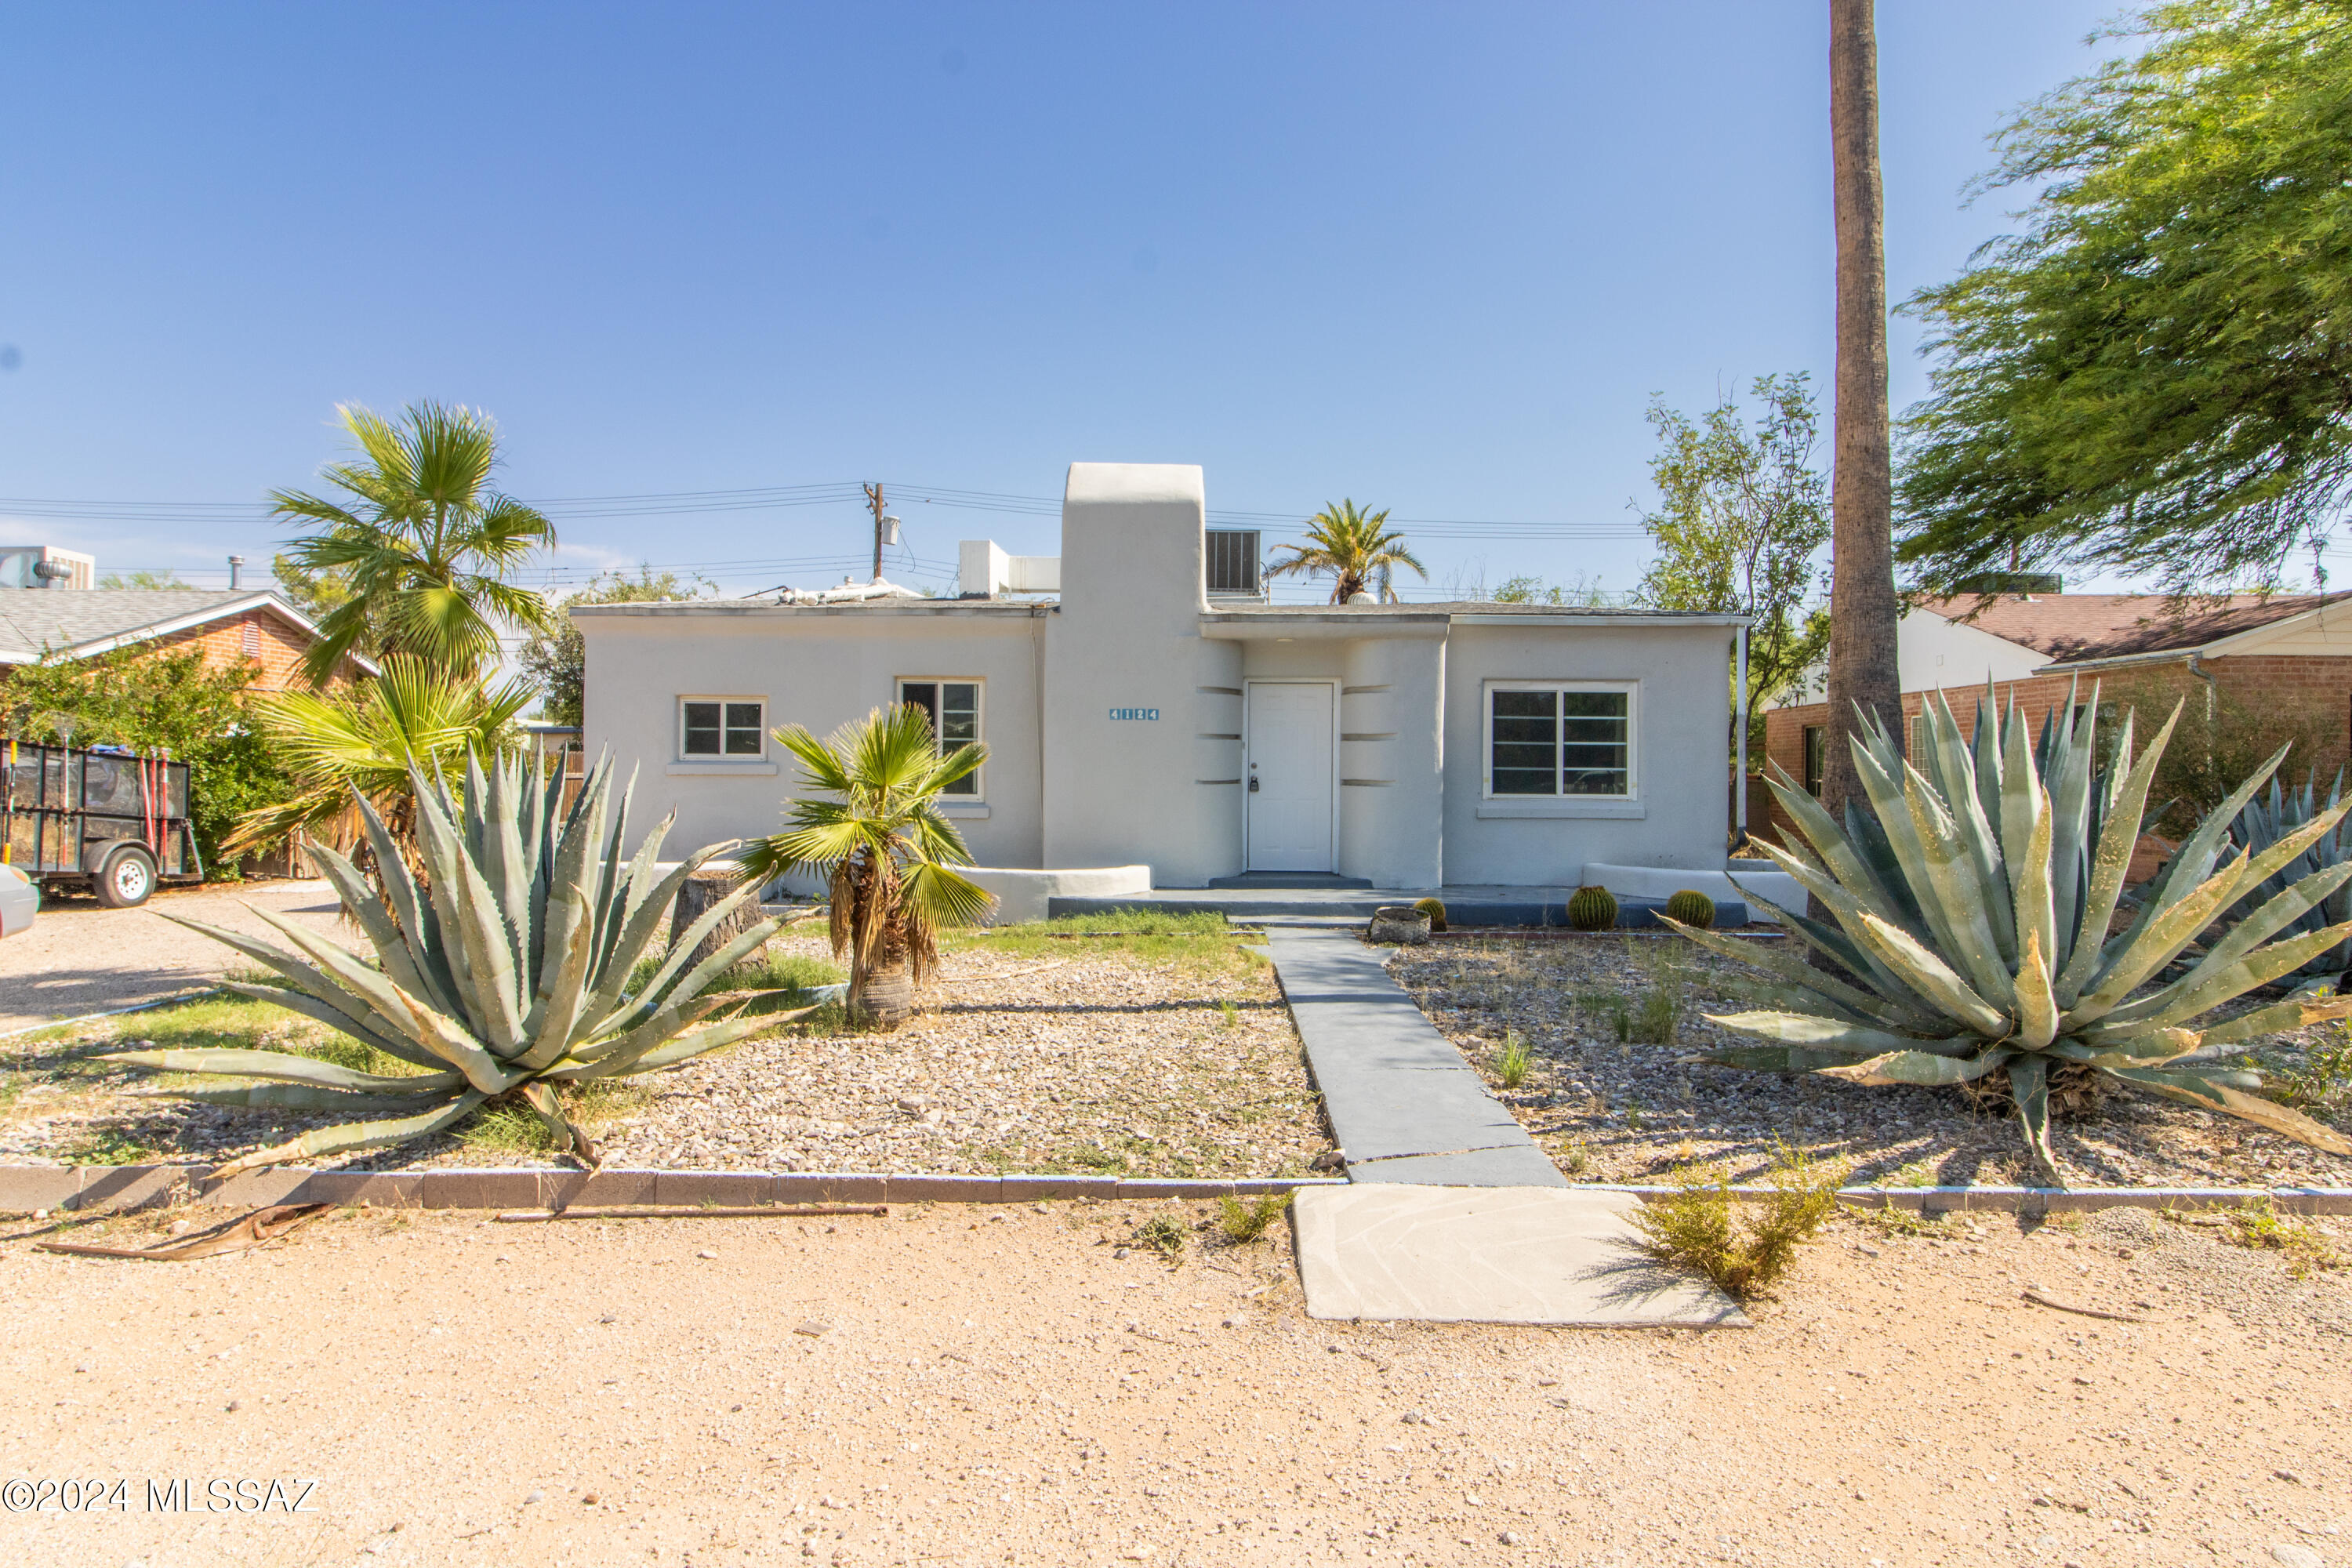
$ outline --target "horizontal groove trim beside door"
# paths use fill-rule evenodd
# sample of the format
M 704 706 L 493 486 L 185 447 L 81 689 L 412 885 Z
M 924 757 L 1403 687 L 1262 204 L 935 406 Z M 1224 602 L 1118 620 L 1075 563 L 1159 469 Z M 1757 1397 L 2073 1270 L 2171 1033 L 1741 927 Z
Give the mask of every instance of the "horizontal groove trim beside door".
M 1218 686 L 1201 686 L 1196 688 L 1196 691 L 1206 694 L 1213 694 L 1240 696 L 1244 695 L 1243 690 L 1239 689 Z
M 1230 779 L 1196 779 L 1195 784 L 1205 785 L 1236 785 L 1244 782 L 1238 778 Z
M 1397 732 L 1341 732 L 1340 741 L 1347 742 L 1380 742 L 1395 739 Z
M 1196 738 L 1215 741 L 1228 741 L 1238 742 L 1243 738 L 1237 733 L 1225 733 L 1196 732 Z
M 1370 694 L 1387 692 L 1393 689 L 1392 685 L 1382 684 L 1379 685 L 1351 686 L 1342 686 L 1342 695 Z
M 1360 779 L 1343 778 L 1340 782 L 1343 786 L 1362 787 L 1391 787 L 1395 781 L 1384 780 Z

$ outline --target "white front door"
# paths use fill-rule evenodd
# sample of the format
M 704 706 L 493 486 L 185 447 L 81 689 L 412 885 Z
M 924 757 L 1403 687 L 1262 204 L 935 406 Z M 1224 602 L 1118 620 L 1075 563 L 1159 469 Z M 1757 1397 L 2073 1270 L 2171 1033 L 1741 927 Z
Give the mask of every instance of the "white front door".
M 1250 682 L 1247 689 L 1246 795 L 1247 869 L 1327 872 L 1334 869 L 1333 848 L 1336 693 L 1331 684 L 1305 682 Z

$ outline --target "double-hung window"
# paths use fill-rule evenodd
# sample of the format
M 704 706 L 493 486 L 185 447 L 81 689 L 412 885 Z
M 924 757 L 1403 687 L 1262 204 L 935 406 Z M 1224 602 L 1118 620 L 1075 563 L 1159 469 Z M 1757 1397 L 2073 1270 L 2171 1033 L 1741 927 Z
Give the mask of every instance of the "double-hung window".
M 1631 798 L 1634 790 L 1633 757 L 1634 688 L 1629 683 L 1511 682 L 1496 682 L 1488 686 L 1488 795 L 1498 798 L 1528 796 Z
M 922 709 L 930 720 L 932 730 L 942 753 L 955 752 L 979 742 L 982 733 L 982 685 L 981 681 L 925 679 L 898 681 L 898 701 Z M 947 785 L 943 793 L 950 796 L 977 799 L 982 796 L 981 769 L 976 769 Z
M 755 700 L 688 698 L 680 700 L 680 756 L 690 759 L 757 760 L 764 753 L 763 703 Z

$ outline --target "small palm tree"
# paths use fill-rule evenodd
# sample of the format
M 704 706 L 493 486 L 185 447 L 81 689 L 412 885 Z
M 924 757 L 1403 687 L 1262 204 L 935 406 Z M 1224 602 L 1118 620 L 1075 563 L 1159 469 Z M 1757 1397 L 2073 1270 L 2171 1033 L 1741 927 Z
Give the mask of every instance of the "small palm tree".
M 361 460 L 330 465 L 324 476 L 357 500 L 357 510 L 297 490 L 273 491 L 273 515 L 320 524 L 319 531 L 291 542 L 287 558 L 296 568 L 339 574 L 349 582 L 351 595 L 322 617 L 320 637 L 305 656 L 304 671 L 314 684 L 324 684 L 347 655 L 355 651 L 406 652 L 471 675 L 497 655 L 499 620 L 537 633 L 553 630 L 557 615 L 541 596 L 506 579 L 533 551 L 555 543 L 554 527 L 541 512 L 488 488 L 497 458 L 497 426 L 482 411 L 428 401 L 409 406 L 396 424 L 356 405 L 338 405 L 341 420 L 361 451 Z
M 1267 576 L 1329 572 L 1336 580 L 1330 602 L 1343 605 L 1378 582 L 1381 598 L 1391 603 L 1397 599 L 1389 579 L 1395 566 L 1408 566 L 1426 581 L 1425 568 L 1404 546 L 1403 534 L 1387 531 L 1388 510 L 1364 514 L 1350 499 L 1317 513 L 1304 527 L 1308 544 L 1277 546 L 1292 554 L 1267 566 Z
M 923 709 L 904 705 L 877 709 L 822 742 L 798 724 L 774 730 L 774 738 L 802 762 L 801 785 L 835 798 L 794 800 L 788 809 L 786 832 L 749 842 L 739 856 L 748 880 L 766 881 L 804 866 L 825 873 L 829 883 L 831 940 L 835 954 L 850 958 L 849 1010 L 896 1025 L 912 1012 L 914 986 L 937 962 L 936 933 L 940 928 L 975 924 L 985 918 L 993 901 L 987 892 L 950 868 L 972 862 L 957 829 L 937 808 L 946 786 L 970 774 L 984 760 L 985 747 L 976 743 L 941 753 Z
M 287 800 L 245 814 L 223 842 L 223 849 L 236 856 L 273 847 L 301 832 L 349 853 L 362 842 L 355 794 L 378 812 L 404 858 L 416 867 L 415 799 L 411 770 L 457 791 L 469 755 L 488 763 L 516 749 L 515 719 L 537 694 L 520 679 L 491 688 L 408 654 L 392 654 L 383 662 L 381 674 L 349 687 L 323 692 L 291 691 L 254 699 L 248 710 L 283 755 L 298 787 Z

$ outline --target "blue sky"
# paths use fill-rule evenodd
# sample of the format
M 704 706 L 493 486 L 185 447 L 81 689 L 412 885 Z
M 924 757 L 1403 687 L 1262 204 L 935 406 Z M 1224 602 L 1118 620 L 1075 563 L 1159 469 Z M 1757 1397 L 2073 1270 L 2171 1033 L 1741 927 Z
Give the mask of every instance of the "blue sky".
M 1212 509 L 1296 519 L 1343 494 L 1405 518 L 1507 524 L 1419 532 L 1438 584 L 1587 575 L 1629 587 L 1645 553 L 1628 502 L 1645 495 L 1652 393 L 1693 410 L 1759 373 L 1810 370 L 1826 397 L 1832 338 L 1824 0 L 1708 0 L 1637 5 L 29 5 L 0 9 L 11 84 L 0 105 L 0 542 L 47 541 L 215 583 L 232 550 L 265 561 L 279 533 L 257 502 L 338 454 L 331 405 L 435 397 L 488 407 L 506 432 L 505 488 L 530 500 L 821 487 L 809 505 L 551 502 L 565 542 L 551 583 L 624 561 L 700 569 L 733 590 L 834 581 L 866 546 L 856 481 L 883 479 L 908 532 L 893 577 L 940 581 L 963 536 L 1048 552 L 1065 466 L 1073 459 L 1201 462 Z M 2084 36 L 2116 11 L 2110 0 L 1882 0 L 1879 17 L 1890 283 L 1896 297 L 1948 275 L 2006 220 L 2000 197 L 1961 205 L 1991 132 L 2019 105 L 2093 63 Z M 1897 407 L 1924 387 L 1910 324 L 1895 325 Z

